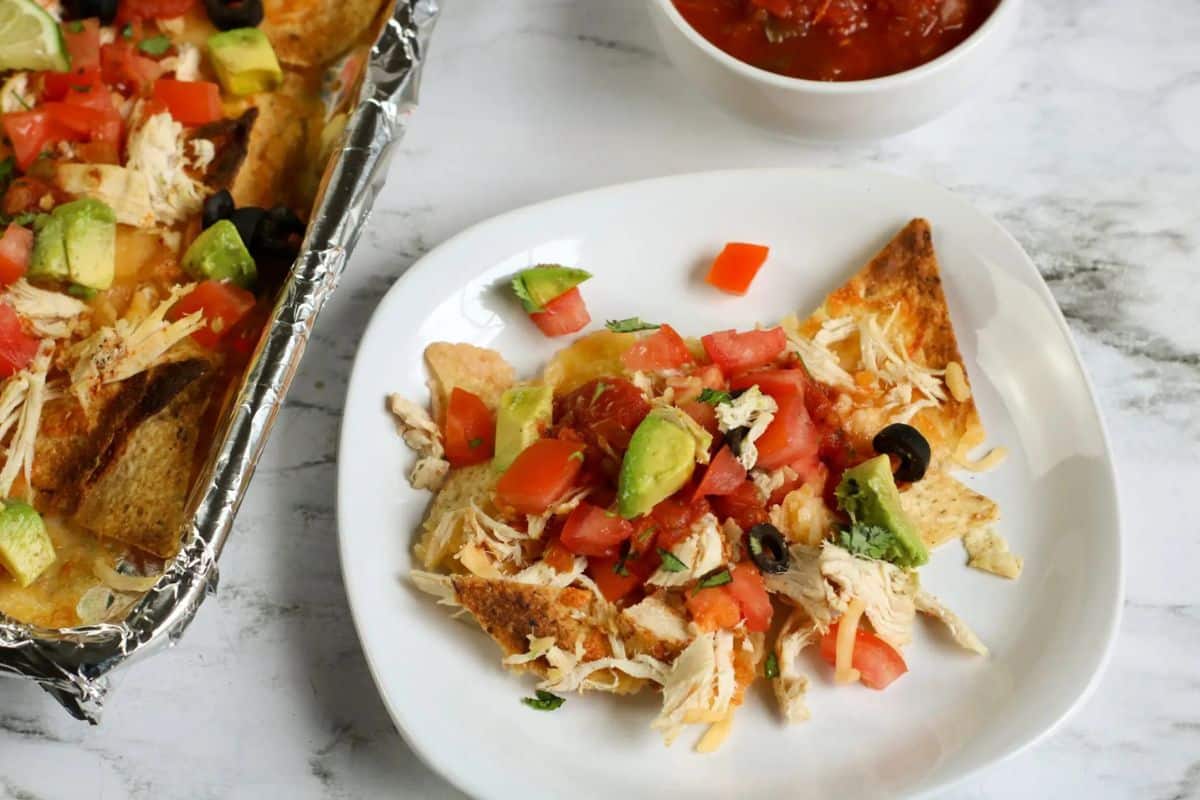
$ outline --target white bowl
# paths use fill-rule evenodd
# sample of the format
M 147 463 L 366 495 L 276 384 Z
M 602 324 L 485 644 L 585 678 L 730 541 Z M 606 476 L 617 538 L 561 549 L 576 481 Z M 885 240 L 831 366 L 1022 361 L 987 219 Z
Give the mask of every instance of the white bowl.
M 650 15 L 670 61 L 726 111 L 757 126 L 784 135 L 819 141 L 870 140 L 902 133 L 940 116 L 973 92 L 986 90 L 989 72 L 1016 29 L 1022 0 L 1002 0 L 982 26 L 958 46 L 924 65 L 886 77 L 858 81 L 826 82 L 782 76 L 750 65 L 723 52 L 697 32 L 680 14 L 671 0 L 648 0 Z

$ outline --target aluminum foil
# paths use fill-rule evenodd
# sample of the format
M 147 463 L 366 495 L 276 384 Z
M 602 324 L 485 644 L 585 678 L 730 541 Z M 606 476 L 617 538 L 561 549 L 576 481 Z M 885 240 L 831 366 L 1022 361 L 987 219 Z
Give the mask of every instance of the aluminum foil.
M 325 180 L 300 254 L 281 292 L 268 329 L 251 363 L 190 499 L 193 511 L 179 554 L 168 564 L 161 579 L 132 610 L 123 623 L 49 630 L 0 620 L 0 672 L 36 681 L 78 719 L 97 722 L 110 686 L 110 673 L 122 664 L 180 638 L 206 596 L 215 592 L 218 579 L 217 561 L 284 396 L 296 372 L 318 313 L 335 288 L 385 177 L 390 151 L 405 131 L 407 117 L 415 107 L 425 51 L 440 8 L 437 0 L 399 0 L 370 52 L 356 108 L 346 128 L 342 145 Z

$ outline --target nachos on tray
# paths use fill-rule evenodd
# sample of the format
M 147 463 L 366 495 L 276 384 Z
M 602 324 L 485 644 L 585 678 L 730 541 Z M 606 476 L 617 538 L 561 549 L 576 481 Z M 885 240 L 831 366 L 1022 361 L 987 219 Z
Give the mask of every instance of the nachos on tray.
M 297 254 L 315 194 L 340 133 L 382 5 L 378 0 L 277 2 L 202 0 L 0 0 L 0 617 L 52 628 L 118 620 L 154 584 L 179 548 L 195 478 L 267 320 L 278 289 Z
M 565 692 L 589 690 L 629 693 L 653 687 L 662 693 L 662 711 L 652 724 L 670 744 L 688 725 L 708 725 L 696 749 L 710 752 L 724 740 L 748 686 L 761 675 L 771 682 L 785 720 L 808 719 L 802 651 L 815 647 L 839 681 L 882 690 L 908 670 L 903 657 L 918 611 L 942 622 L 960 646 L 984 656 L 988 650 L 962 619 L 920 585 L 918 573 L 932 549 L 956 538 L 987 540 L 992 549 L 971 562 L 1015 578 L 1021 565 L 994 530 L 998 506 L 950 475 L 985 438 L 943 294 L 929 224 L 917 218 L 812 314 L 751 331 L 718 331 L 689 340 L 667 325 L 635 318 L 613 321 L 560 350 L 537 378 L 521 381 L 499 353 L 465 344 L 434 343 L 426 349 L 433 413 L 398 395 L 388 398 L 404 441 L 418 454 L 409 481 L 434 493 L 415 545 L 414 583 L 443 604 L 471 616 L 501 647 L 503 665 L 540 678 L 533 708 L 554 709 Z M 543 264 L 516 275 L 513 290 L 546 335 L 574 334 L 591 319 L 579 290 L 588 272 Z M 715 262 L 708 280 L 719 288 L 743 293 L 766 256 L 766 248 L 732 243 Z

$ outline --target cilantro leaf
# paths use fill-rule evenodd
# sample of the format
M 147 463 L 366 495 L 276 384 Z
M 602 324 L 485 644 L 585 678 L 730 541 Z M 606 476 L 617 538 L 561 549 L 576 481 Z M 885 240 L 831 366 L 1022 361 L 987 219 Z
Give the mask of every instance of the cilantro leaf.
M 565 699 L 547 691 L 539 689 L 535 691 L 536 697 L 526 697 L 521 699 L 522 703 L 531 708 L 542 711 L 553 711 L 563 705 Z
M 764 676 L 768 679 L 778 678 L 780 674 L 776 653 L 772 650 L 768 655 L 765 661 L 764 668 Z
M 849 528 L 845 528 L 838 532 L 837 541 L 838 545 L 855 555 L 865 558 L 895 563 L 905 560 L 905 555 L 898 545 L 895 535 L 888 529 L 855 521 Z
M 120 34 L 123 39 L 130 40 L 132 39 L 134 34 L 133 27 L 131 23 L 126 23 L 122 28 Z
M 142 40 L 137 46 L 138 50 L 150 56 L 160 56 L 164 54 L 171 48 L 172 44 L 170 39 L 164 35 L 159 34 Z
M 473 449 L 477 448 L 483 444 L 483 439 L 478 437 L 469 440 L 468 443 L 469 448 Z
M 699 396 L 699 401 L 714 406 L 724 403 L 732 402 L 733 396 L 727 391 L 708 388 L 704 388 Z
M 660 324 L 644 322 L 639 316 L 618 320 L 608 320 L 605 327 L 612 332 L 625 333 L 649 330 L 655 330 L 661 328 Z
M 629 577 L 629 572 L 626 563 L 631 554 L 631 547 L 630 540 L 625 540 L 622 544 L 619 555 L 618 561 L 614 564 L 612 569 L 613 573 L 621 577 Z
M 711 573 L 700 580 L 697 585 L 697 589 L 713 588 L 728 584 L 732 582 L 732 578 L 731 574 L 727 568 L 723 568 L 718 571 Z
M 662 561 L 661 568 L 667 572 L 681 572 L 687 569 L 686 564 L 671 552 L 660 547 L 656 549 Z

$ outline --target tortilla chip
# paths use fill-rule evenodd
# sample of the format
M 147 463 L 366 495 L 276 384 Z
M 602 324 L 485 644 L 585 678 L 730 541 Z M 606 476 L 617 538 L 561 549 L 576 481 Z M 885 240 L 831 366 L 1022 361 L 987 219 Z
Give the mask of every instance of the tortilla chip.
M 543 371 L 542 381 L 554 387 L 555 395 L 563 395 L 596 378 L 623 374 L 625 370 L 621 362 L 621 355 L 638 339 L 633 333 L 616 333 L 605 329 L 581 337 L 554 355 Z
M 326 66 L 367 34 L 372 27 L 383 4 L 376 0 L 266 0 L 261 28 L 270 40 L 277 56 L 284 64 L 302 67 Z
M 902 508 L 919 530 L 924 543 L 931 549 L 974 531 L 989 527 L 999 519 L 999 507 L 994 501 L 974 491 L 944 472 L 931 470 L 919 481 L 912 484 L 900 494 Z
M 228 188 L 232 185 L 238 174 L 247 154 L 251 134 L 259 113 L 258 108 L 251 108 L 234 118 L 223 118 L 195 129 L 189 138 L 207 140 L 213 142 L 215 155 L 213 159 L 204 169 L 201 179 L 211 189 L 216 190 Z
M 487 504 L 495 477 L 489 462 L 451 470 L 442 487 L 434 497 L 422 526 L 423 530 L 421 537 L 414 547 L 414 553 L 426 569 L 435 569 L 450 555 L 456 552 L 461 546 L 461 523 L 441 541 L 433 540 L 438 528 L 447 515 L 468 507 L 473 502 L 481 507 Z
M 293 199 L 295 178 L 304 169 L 303 157 L 307 150 L 307 121 L 312 115 L 311 102 L 283 90 L 255 95 L 256 114 L 246 139 L 244 157 L 228 187 L 238 207 L 249 206 L 268 208 L 282 204 L 297 204 Z
M 208 405 L 212 381 L 210 365 L 202 360 L 170 363 L 153 370 L 144 393 L 95 469 L 79 488 L 79 505 L 72 520 L 97 535 L 117 540 L 166 559 L 176 553 L 185 521 L 185 505 L 195 467 L 195 457 L 200 431 L 200 421 Z
M 435 342 L 427 347 L 424 355 L 431 374 L 430 386 L 434 420 L 440 420 L 452 389 L 456 387 L 475 394 L 490 408 L 497 408 L 502 393 L 515 382 L 515 370 L 497 351 L 468 344 L 455 344 L 444 342 Z
M 869 262 L 844 285 L 830 294 L 818 310 L 800 325 L 800 330 L 811 338 L 826 319 L 849 316 L 857 320 L 872 314 L 881 326 L 896 312 L 896 320 L 891 330 L 893 337 L 898 336 L 913 363 L 943 371 L 952 361 L 962 367 L 961 401 L 947 390 L 948 399 L 938 407 L 922 409 L 910 422 L 929 439 L 935 450 L 935 460 L 947 459 L 965 437 L 969 443 L 982 442 L 984 435 L 944 295 L 929 222 L 918 218 L 911 221 Z M 887 387 L 878 387 L 878 396 L 865 400 L 869 405 L 882 406 Z M 853 372 L 854 366 L 843 359 L 843 366 Z
M 964 547 L 968 555 L 968 566 L 1002 577 L 1014 580 L 1019 577 L 1023 569 L 1023 559 L 1010 552 L 1007 541 L 998 533 L 989 528 L 975 530 L 963 538 Z

